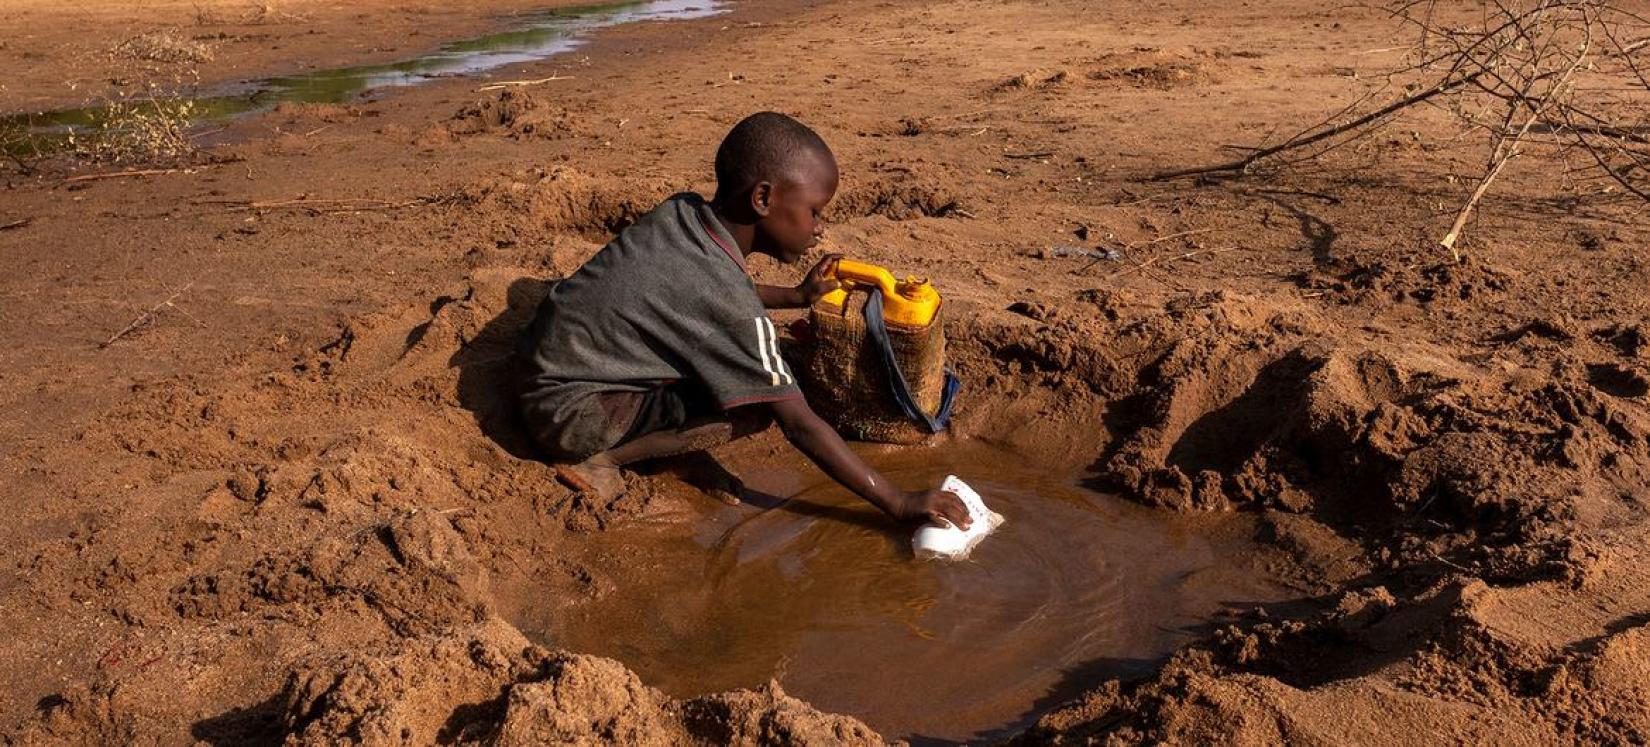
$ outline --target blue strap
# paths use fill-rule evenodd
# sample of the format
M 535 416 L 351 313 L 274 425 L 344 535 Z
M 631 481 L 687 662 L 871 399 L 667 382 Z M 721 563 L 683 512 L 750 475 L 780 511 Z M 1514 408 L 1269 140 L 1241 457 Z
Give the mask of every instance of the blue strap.
M 942 397 L 937 412 L 931 417 L 918 406 L 900 369 L 886 328 L 881 290 L 873 286 L 869 290 L 869 296 L 864 311 L 868 334 L 879 350 L 887 371 L 893 397 L 907 417 L 926 428 L 929 433 L 938 433 L 946 428 L 951 414 L 955 396 L 960 388 L 960 381 L 948 366 L 944 370 L 945 382 Z

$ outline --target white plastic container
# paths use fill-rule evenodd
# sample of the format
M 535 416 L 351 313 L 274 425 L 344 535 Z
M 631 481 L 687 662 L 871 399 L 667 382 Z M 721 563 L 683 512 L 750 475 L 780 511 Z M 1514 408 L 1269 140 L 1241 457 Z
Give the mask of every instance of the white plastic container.
M 955 475 L 946 478 L 940 489 L 956 494 L 962 500 L 973 522 L 968 530 L 962 530 L 943 520 L 928 523 L 916 530 L 912 540 L 914 555 L 919 559 L 960 560 L 966 558 L 978 543 L 1004 522 L 1003 517 L 987 508 L 978 494 Z

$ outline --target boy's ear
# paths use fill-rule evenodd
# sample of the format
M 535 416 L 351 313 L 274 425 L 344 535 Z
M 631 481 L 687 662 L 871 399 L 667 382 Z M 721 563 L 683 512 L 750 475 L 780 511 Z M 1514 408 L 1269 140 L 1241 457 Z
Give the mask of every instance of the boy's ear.
M 760 217 L 766 217 L 770 214 L 774 193 L 774 186 L 771 182 L 761 181 L 754 186 L 750 193 L 751 209 Z

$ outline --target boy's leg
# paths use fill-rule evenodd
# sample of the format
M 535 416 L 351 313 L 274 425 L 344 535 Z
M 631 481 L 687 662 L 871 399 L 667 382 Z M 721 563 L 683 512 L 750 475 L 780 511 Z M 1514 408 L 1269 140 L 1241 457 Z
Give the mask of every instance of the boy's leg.
M 624 491 L 621 466 L 643 461 L 703 451 L 765 430 L 772 422 L 765 413 L 749 413 L 736 411 L 729 416 L 697 419 L 673 428 L 667 428 L 643 434 L 577 464 L 563 467 L 562 472 L 577 489 L 588 490 L 604 500 L 612 500 Z M 738 503 L 739 488 L 736 478 L 722 469 L 725 484 L 710 487 L 725 502 Z

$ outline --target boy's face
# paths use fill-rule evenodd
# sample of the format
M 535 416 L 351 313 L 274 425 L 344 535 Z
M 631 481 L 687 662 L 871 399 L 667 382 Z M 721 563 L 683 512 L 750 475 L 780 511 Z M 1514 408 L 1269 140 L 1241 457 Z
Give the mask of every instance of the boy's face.
M 821 154 L 806 159 L 766 190 L 758 188 L 753 195 L 759 217 L 755 250 L 775 257 L 785 263 L 796 263 L 818 243 L 824 232 L 823 212 L 837 190 L 839 174 L 833 156 Z

